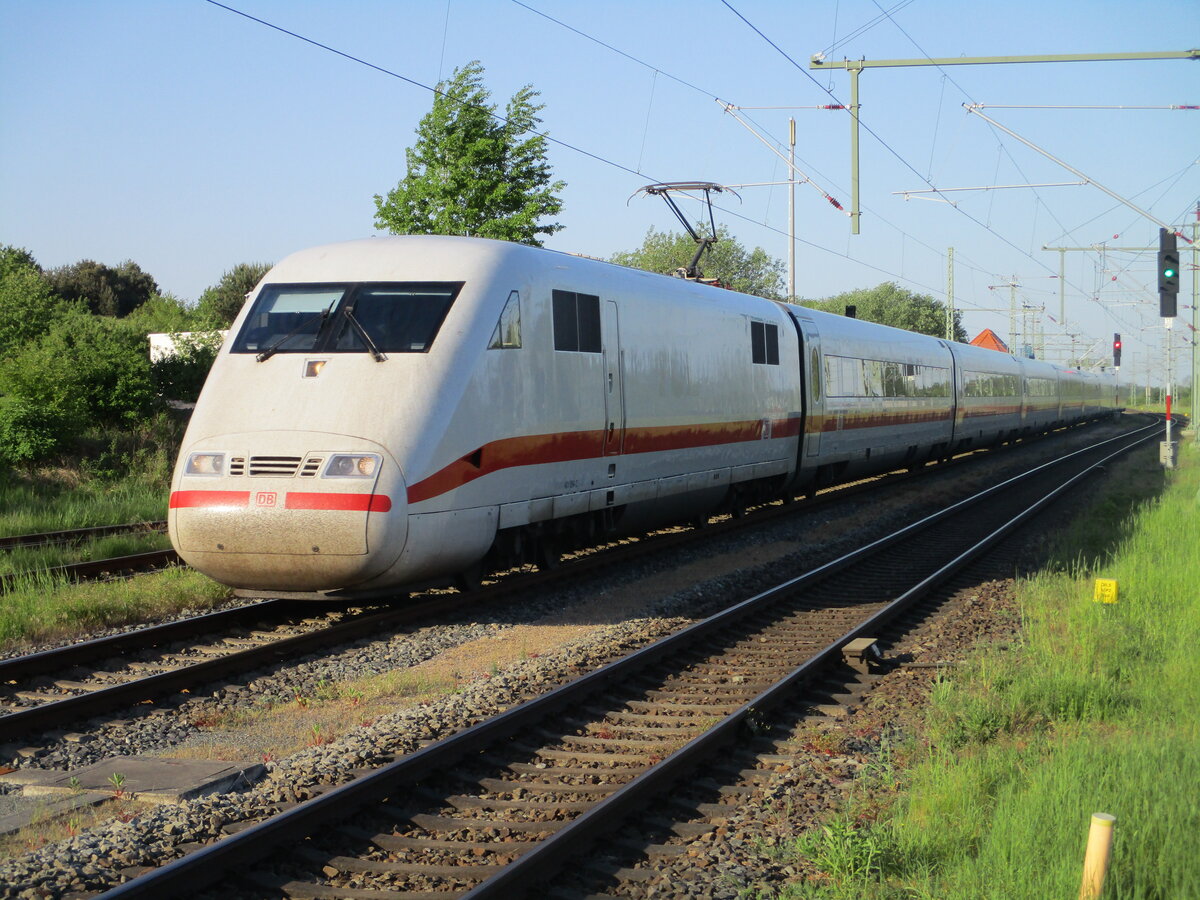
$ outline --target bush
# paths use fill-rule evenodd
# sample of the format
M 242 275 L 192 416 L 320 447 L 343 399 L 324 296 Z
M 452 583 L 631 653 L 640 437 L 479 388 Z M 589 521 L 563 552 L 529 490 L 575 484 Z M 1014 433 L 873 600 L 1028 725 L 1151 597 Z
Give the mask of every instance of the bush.
M 46 334 L 0 364 L 0 391 L 7 396 L 76 420 L 80 430 L 92 424 L 105 425 L 133 424 L 148 417 L 161 405 L 152 379 L 146 336 L 114 319 L 75 313 L 62 317 Z
M 176 349 L 175 353 L 152 363 L 152 376 L 161 396 L 174 400 L 193 402 L 197 399 L 222 343 L 221 334 L 214 331 L 188 335 L 172 334 Z
M 173 295 L 156 293 L 129 314 L 124 320 L 144 333 L 166 333 L 187 332 L 200 330 L 204 327 L 196 307 L 190 307 Z
M 11 466 L 31 463 L 45 458 L 63 446 L 76 432 L 75 423 L 61 411 L 52 407 L 33 404 L 23 399 L 0 397 L 0 464 Z

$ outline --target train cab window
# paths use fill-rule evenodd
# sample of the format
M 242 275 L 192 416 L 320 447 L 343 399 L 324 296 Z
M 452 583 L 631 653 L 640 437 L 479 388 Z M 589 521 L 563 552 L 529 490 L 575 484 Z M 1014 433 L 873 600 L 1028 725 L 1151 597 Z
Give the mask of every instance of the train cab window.
M 599 353 L 602 348 L 600 323 L 599 296 L 553 289 L 552 296 L 554 335 L 554 350 Z
M 312 350 L 322 326 L 334 307 L 345 293 L 344 288 L 332 288 L 328 286 L 281 286 L 269 285 L 264 288 L 244 324 L 232 352 L 257 353 L 273 347 L 278 352 L 306 352 Z
M 350 353 L 355 352 L 404 353 L 428 351 L 463 283 L 369 283 L 264 285 L 231 349 L 231 353 L 256 353 L 262 362 L 275 353 L 316 352 Z
M 433 284 L 409 285 L 401 284 L 361 285 L 343 305 L 343 313 L 331 349 L 335 352 L 365 351 L 369 349 L 364 333 L 384 353 L 427 352 L 458 290 L 458 285 Z M 357 320 L 358 328 L 352 320 Z
M 488 345 L 488 349 L 519 349 L 521 345 L 521 325 L 519 292 L 514 290 L 509 295 Z
M 779 365 L 778 332 L 778 325 L 751 320 L 750 324 L 751 336 L 751 347 L 752 363 L 757 364 Z

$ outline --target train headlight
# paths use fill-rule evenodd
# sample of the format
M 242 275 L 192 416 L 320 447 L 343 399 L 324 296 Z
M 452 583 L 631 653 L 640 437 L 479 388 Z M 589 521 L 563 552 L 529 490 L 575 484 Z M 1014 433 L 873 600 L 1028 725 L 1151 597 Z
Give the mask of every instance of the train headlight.
M 324 477 L 337 477 L 368 478 L 374 476 L 379 466 L 379 456 L 375 454 L 337 454 L 330 457 L 324 473 Z
M 189 455 L 185 469 L 185 474 L 190 475 L 217 476 L 225 474 L 225 453 L 201 452 L 194 452 Z

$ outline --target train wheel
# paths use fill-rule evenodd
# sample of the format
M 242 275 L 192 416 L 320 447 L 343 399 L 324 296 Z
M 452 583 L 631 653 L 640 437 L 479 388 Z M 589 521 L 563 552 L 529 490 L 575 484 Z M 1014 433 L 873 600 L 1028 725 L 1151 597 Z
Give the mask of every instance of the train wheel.
M 483 577 L 486 573 L 482 564 L 478 563 L 456 574 L 454 578 L 454 586 L 461 592 L 465 593 L 475 591 L 481 589 Z
M 540 571 L 547 571 L 558 568 L 560 561 L 560 554 L 554 541 L 549 538 L 544 537 L 537 541 L 535 553 L 535 562 Z

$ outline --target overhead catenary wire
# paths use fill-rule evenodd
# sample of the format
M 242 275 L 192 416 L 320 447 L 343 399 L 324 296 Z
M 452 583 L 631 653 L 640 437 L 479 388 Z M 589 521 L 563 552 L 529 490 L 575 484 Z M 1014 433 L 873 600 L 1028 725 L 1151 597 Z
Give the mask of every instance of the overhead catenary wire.
M 843 102 L 831 90 L 821 85 L 813 75 L 726 0 L 720 0 L 728 9 L 823 92 L 839 103 Z M 955 204 L 950 204 L 954 210 L 990 233 L 1002 242 L 1047 272 L 1051 271 L 1049 265 L 1037 258 L 1005 236 Z M 859 125 L 899 162 L 937 193 L 939 189 L 922 175 L 888 143 L 867 124 L 863 123 L 860 116 Z M 1105 314 L 1115 322 L 1123 322 L 1120 318 L 1097 301 L 1081 285 L 1072 284 L 1073 288 L 1082 296 L 1097 303 Z M 951 78 L 951 82 L 969 99 L 973 100 L 967 92 Z M 1024 174 L 1014 159 L 1013 164 L 1027 181 L 1031 180 Z M 1058 225 L 1063 226 L 1047 205 L 1047 208 Z M 911 36 L 897 25 L 900 31 L 912 41 Z M 889 19 L 891 15 L 880 7 L 883 15 Z M 933 60 L 913 41 L 927 59 Z M 1007 154 L 1002 141 L 998 141 L 999 146 Z M 945 76 L 945 71 L 938 66 Z
M 712 99 L 719 99 L 715 93 L 677 76 L 614 46 L 580 29 L 545 13 L 519 0 L 511 0 L 517 5 L 555 24 L 624 58 L 664 76 L 677 83 Z M 929 245 L 916 236 L 908 233 L 872 208 L 866 208 L 881 221 L 892 228 L 905 240 L 911 240 L 944 260 L 944 252 Z M 966 257 L 960 256 L 959 262 L 979 273 L 991 276 L 996 274 L 987 267 Z M 798 241 L 816 249 L 822 250 L 853 262 L 862 262 L 849 256 L 796 237 Z M 872 267 L 899 280 L 919 284 L 906 276 Z M 813 108 L 844 110 L 846 105 L 840 103 L 819 105 Z M 753 221 L 722 207 L 716 206 L 722 211 L 747 221 Z M 893 7 L 892 11 L 899 10 L 913 1 L 906 0 Z M 769 107 L 737 106 L 738 109 L 753 109 Z M 754 222 L 778 233 L 784 233 L 762 223 Z M 942 288 L 932 288 L 935 293 L 944 293 Z M 880 16 L 878 21 L 886 20 L 886 16 Z M 826 176 L 821 175 L 826 181 L 833 181 Z M 921 285 L 925 290 L 931 290 L 927 285 Z M 748 121 L 754 122 L 753 117 L 747 116 Z M 834 95 L 827 89 L 823 88 L 827 94 Z M 811 75 L 805 72 L 806 76 L 813 80 Z

